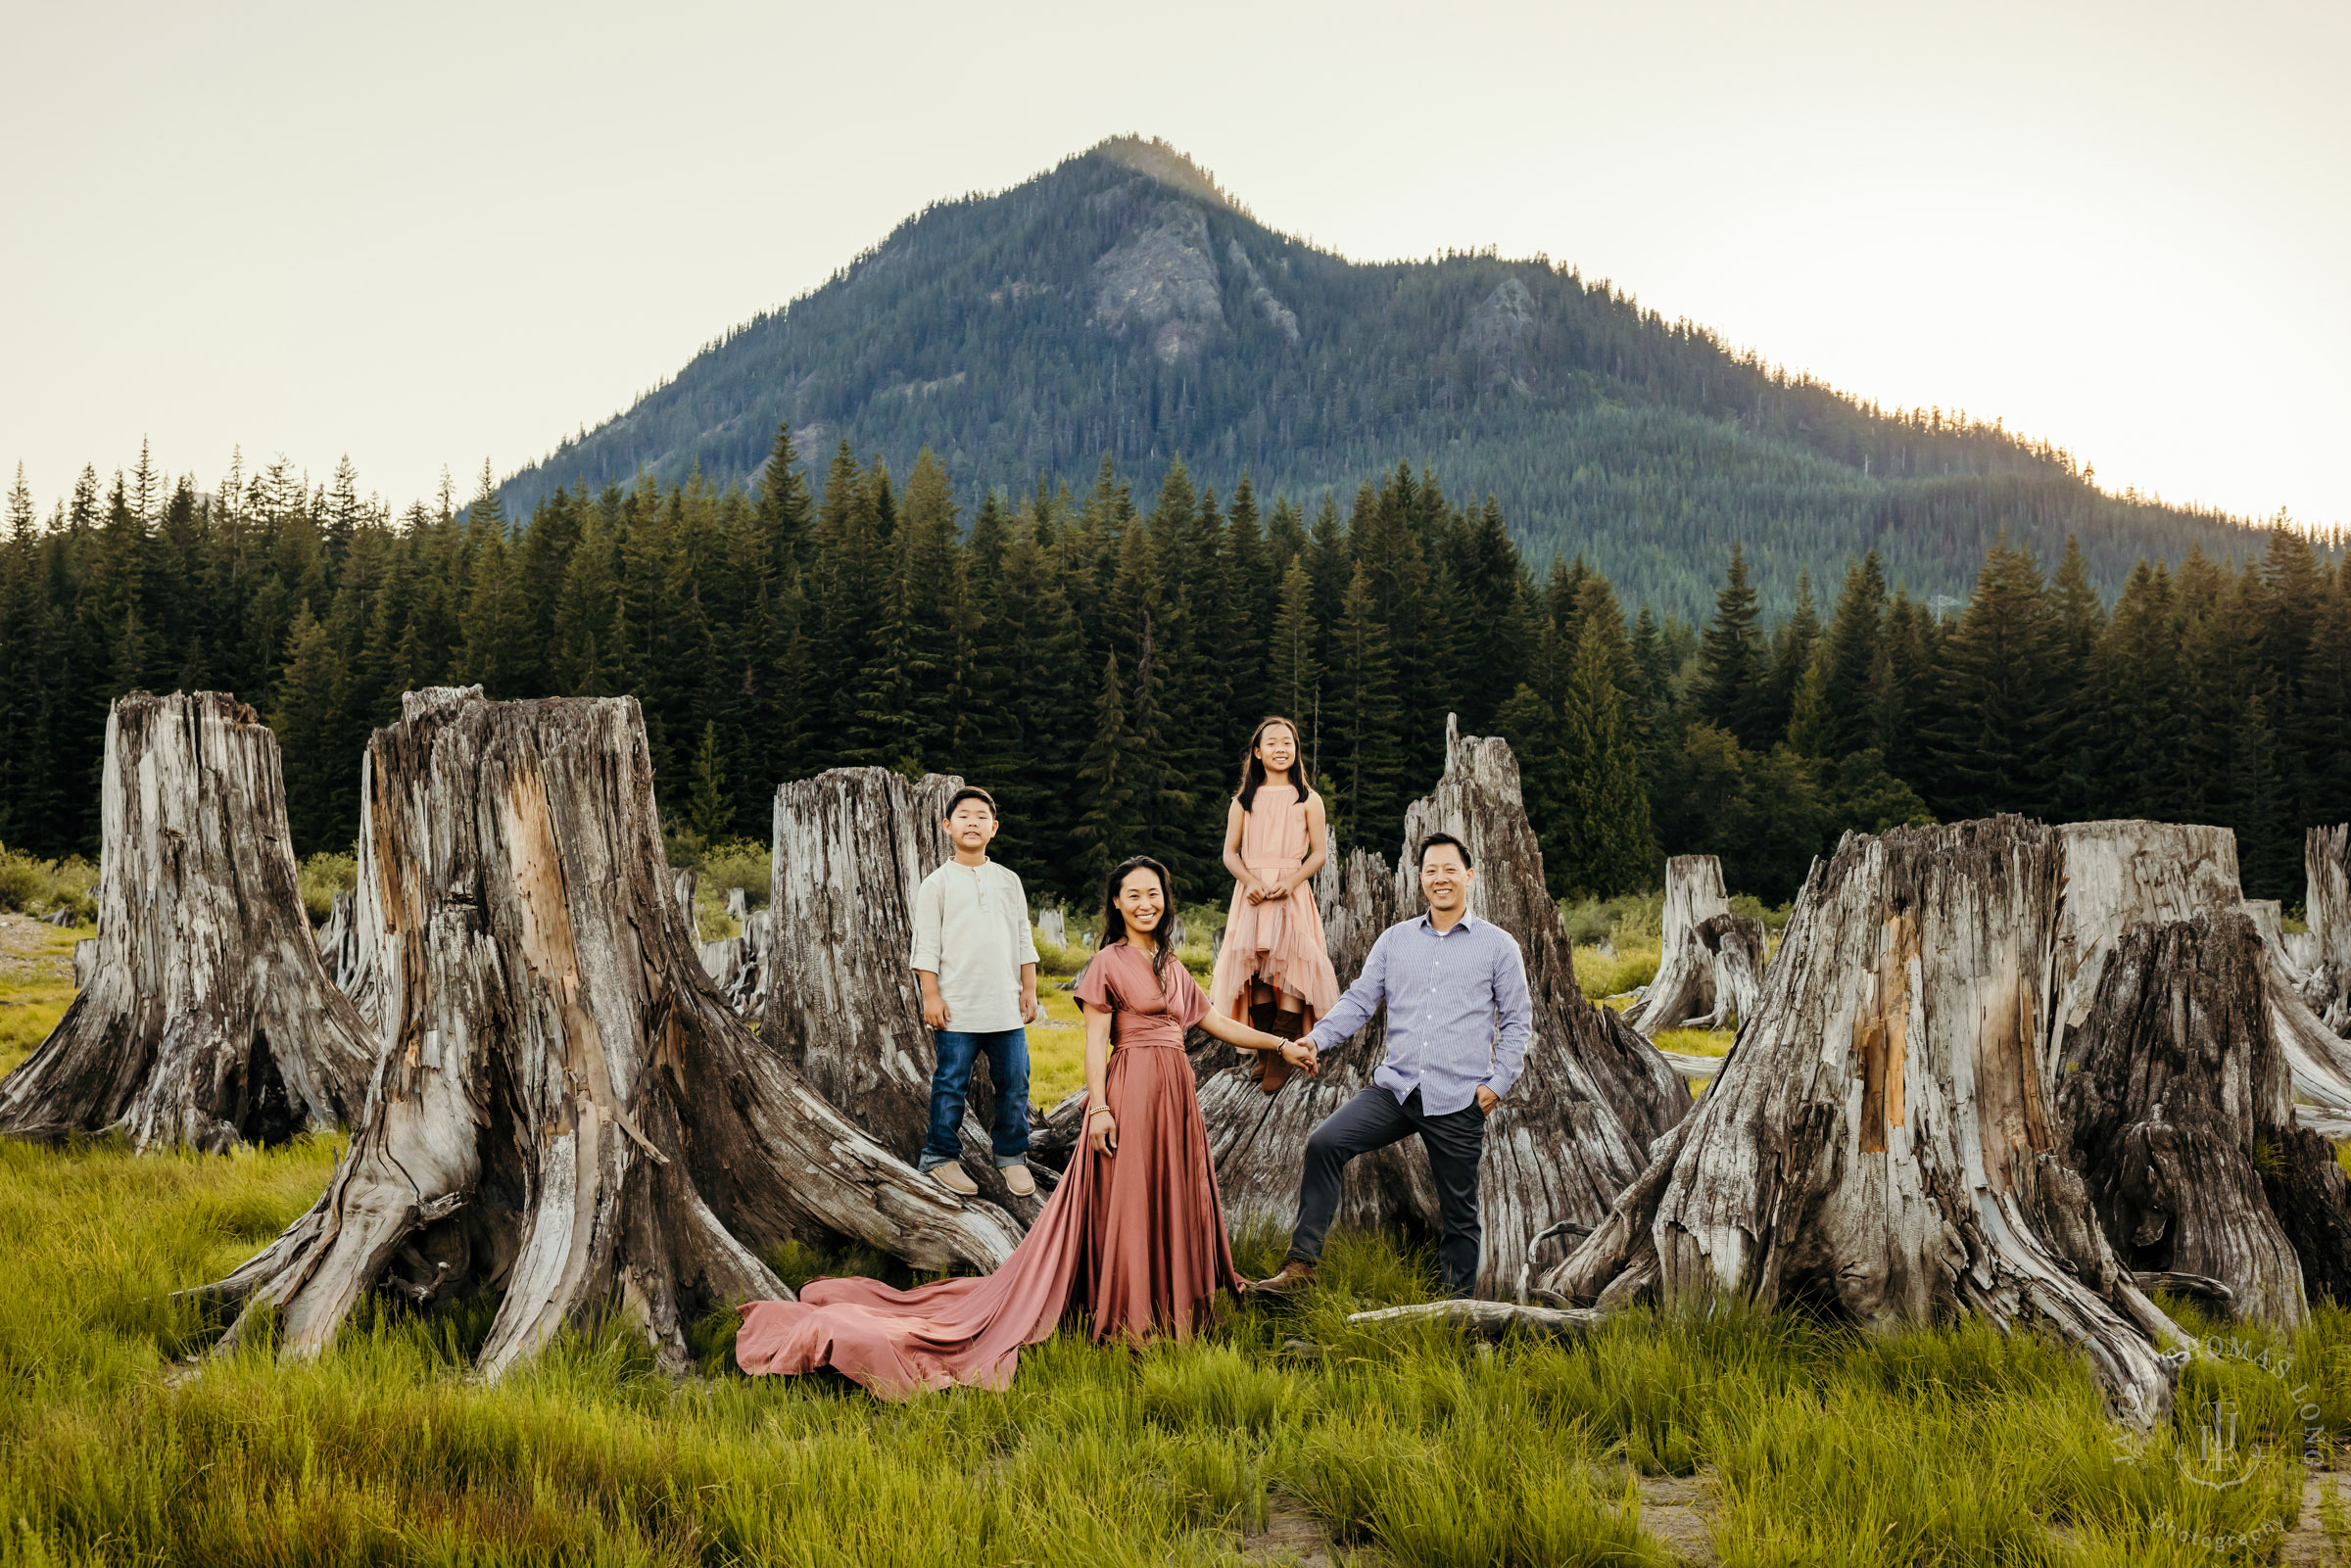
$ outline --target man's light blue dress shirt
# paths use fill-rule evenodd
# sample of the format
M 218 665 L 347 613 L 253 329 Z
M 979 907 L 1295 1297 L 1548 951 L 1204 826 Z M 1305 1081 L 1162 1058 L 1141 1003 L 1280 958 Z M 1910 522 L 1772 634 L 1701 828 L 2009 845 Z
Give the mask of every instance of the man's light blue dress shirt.
M 1499 1096 L 1507 1094 L 1519 1075 L 1532 1031 L 1532 1009 L 1520 949 L 1506 929 L 1465 913 L 1449 931 L 1439 933 L 1426 914 L 1391 927 L 1377 938 L 1358 979 L 1309 1034 L 1319 1052 L 1331 1049 L 1361 1031 L 1383 1001 L 1387 1006 L 1385 1058 L 1372 1080 L 1403 1104 L 1417 1087 L 1425 1115 L 1446 1115 L 1468 1106 L 1481 1082 Z

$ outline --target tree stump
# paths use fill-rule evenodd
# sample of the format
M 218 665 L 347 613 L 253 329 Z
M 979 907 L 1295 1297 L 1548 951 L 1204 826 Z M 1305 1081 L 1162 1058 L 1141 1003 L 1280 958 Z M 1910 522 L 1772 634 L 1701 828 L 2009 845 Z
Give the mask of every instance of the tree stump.
M 1658 974 L 1639 998 L 1622 1012 L 1623 1019 L 1650 1039 L 1665 1028 L 1730 1028 L 1751 1013 L 1759 994 L 1765 960 L 1764 930 L 1759 920 L 1731 912 L 1717 856 L 1675 856 L 1667 859 Z
M 1609 1012 L 1588 1003 L 1576 983 L 1565 927 L 1545 885 L 1541 852 L 1524 811 L 1514 757 L 1503 739 L 1461 736 L 1449 715 L 1446 769 L 1431 794 L 1409 807 L 1401 863 L 1379 890 L 1383 861 L 1357 851 L 1319 897 L 1334 963 L 1344 984 L 1352 981 L 1381 928 L 1423 910 L 1413 847 L 1433 831 L 1451 832 L 1469 845 L 1476 867 L 1470 909 L 1508 929 L 1522 948 L 1536 1026 L 1521 1078 L 1488 1120 L 1480 1173 L 1482 1251 L 1476 1295 L 1511 1295 L 1532 1243 L 1562 1222 L 1581 1231 L 1599 1223 L 1615 1195 L 1646 1166 L 1651 1143 L 1690 1114 L 1690 1092 L 1653 1045 Z M 1257 1090 L 1203 1083 L 1203 1100 L 1223 1195 L 1236 1223 L 1260 1215 L 1285 1226 L 1292 1222 L 1306 1136 L 1369 1078 L 1379 1062 L 1380 1024 L 1376 1020 L 1361 1039 L 1326 1056 L 1319 1081 L 1295 1077 L 1269 1103 Z M 1422 1153 L 1410 1141 L 1352 1166 L 1341 1214 L 1358 1222 L 1435 1226 L 1434 1193 Z M 1217 1058 L 1195 1053 L 1195 1068 L 1215 1069 Z
M 357 927 L 355 895 L 347 890 L 333 894 L 330 917 L 316 933 L 316 942 L 321 963 L 331 982 L 348 996 L 358 987 L 361 975 L 360 948 Z
M 886 769 L 843 768 L 782 785 L 776 795 L 769 910 L 771 961 L 761 1037 L 830 1101 L 902 1161 L 917 1160 L 928 1134 L 936 1041 L 923 1020 L 920 989 L 910 967 L 913 898 L 919 882 L 952 853 L 940 825 L 960 777 L 931 775 L 915 783 Z M 975 1066 L 962 1131 L 963 1163 L 986 1198 L 1032 1223 L 1052 1182 L 1050 1169 L 1037 1172 L 1039 1192 L 1024 1199 L 1009 1193 L 994 1165 L 988 1129 L 993 1116 L 991 1080 L 984 1058 Z
M 2086 984 L 2081 1022 L 2109 956 L 2076 947 L 2061 957 L 2060 909 L 2073 878 L 2061 832 L 2012 816 L 1847 837 L 1807 878 L 1758 1005 L 1715 1083 L 1594 1233 L 1543 1281 L 1546 1298 L 1608 1307 L 1654 1291 L 1680 1300 L 1735 1292 L 1765 1303 L 1809 1299 L 1870 1325 L 1928 1320 L 1978 1311 L 2002 1324 L 2034 1320 L 2082 1345 L 2120 1411 L 2144 1424 L 2169 1410 L 2183 1335 L 2141 1292 L 2103 1236 L 2081 1175 L 2067 1163 L 2043 1045 Z M 2077 939 L 2100 922 L 2101 894 L 2073 923 Z M 2090 864 L 2082 879 L 2119 889 L 2121 879 Z
M 2204 915 L 2185 921 L 2135 925 L 2116 939 L 2086 1016 L 2067 1033 L 2056 1079 L 2058 1111 L 2069 1138 L 2069 1160 L 2082 1174 L 2108 1240 L 2134 1272 L 2202 1276 L 2224 1284 L 2237 1312 L 2289 1328 L 2304 1316 L 2304 1279 L 2295 1246 L 2274 1213 L 2264 1189 L 2264 1164 L 2278 1174 L 2287 1160 L 2323 1163 L 2339 1192 L 2343 1176 L 2322 1139 L 2296 1140 L 2287 1064 L 2268 1025 L 2266 957 L 2252 921 L 2242 914 Z M 2315 1189 L 2320 1172 L 2304 1171 L 2294 1184 Z
M 377 731 L 369 746 L 359 927 L 377 934 L 387 1054 L 368 1113 L 316 1207 L 208 1295 L 246 1305 L 225 1344 L 272 1307 L 289 1356 L 316 1354 L 363 1292 L 375 1289 L 421 1303 L 485 1289 L 503 1294 L 479 1365 L 493 1379 L 537 1350 L 567 1322 L 612 1307 L 643 1331 L 667 1369 L 687 1368 L 683 1324 L 702 1306 L 790 1293 L 747 1245 L 796 1237 L 852 1237 L 928 1269 L 1000 1264 L 1019 1233 L 1000 1210 L 959 1201 L 868 1139 L 749 1032 L 701 972 L 684 908 L 663 867 L 647 742 L 635 698 L 487 703 L 475 691 L 409 693 L 400 725 Z
M 98 926 L 81 989 L 48 1039 L 0 1084 L 0 1134 L 45 1141 L 120 1129 L 138 1150 L 178 1145 L 218 1153 L 241 1144 L 269 1144 L 351 1121 L 363 1106 L 377 1052 L 350 1003 L 327 978 L 298 891 L 276 742 L 252 708 L 223 693 L 132 694 L 117 700 L 108 720 L 102 793 L 103 845 Z
M 1286 1232 L 1294 1223 L 1306 1142 L 1316 1128 L 1368 1083 L 1382 1057 L 1384 1016 L 1375 1017 L 1353 1043 L 1324 1057 L 1318 1076 L 1295 1074 L 1271 1097 L 1241 1069 L 1241 1053 L 1200 1030 L 1189 1041 L 1200 1104 L 1227 1220 L 1237 1230 L 1256 1224 Z M 1357 978 L 1375 939 L 1395 920 L 1396 879 L 1383 857 L 1359 848 L 1328 858 L 1316 879 L 1317 902 L 1333 966 L 1342 990 Z M 1358 1159 L 1345 1169 L 1336 1223 L 1367 1228 L 1433 1229 L 1437 1211 L 1436 1189 L 1416 1141 L 1408 1141 Z M 1060 1107 L 1047 1125 L 1058 1130 Z
M 2310 938 L 2310 957 L 2300 986 L 2301 995 L 2326 1027 L 2339 1035 L 2351 1030 L 2351 823 L 2327 828 L 2311 828 L 2306 834 L 2306 922 Z

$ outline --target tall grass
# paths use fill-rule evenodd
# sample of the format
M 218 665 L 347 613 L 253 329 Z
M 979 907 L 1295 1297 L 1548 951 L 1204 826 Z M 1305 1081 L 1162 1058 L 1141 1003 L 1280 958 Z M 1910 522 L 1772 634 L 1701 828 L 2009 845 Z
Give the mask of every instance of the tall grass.
M 751 1382 L 727 1369 L 732 1317 L 720 1313 L 696 1333 L 706 1375 L 675 1384 L 617 1327 L 579 1332 L 496 1388 L 465 1374 L 491 1307 L 477 1301 L 427 1317 L 369 1307 L 316 1363 L 280 1366 L 263 1345 L 190 1368 L 217 1325 L 171 1291 L 220 1274 L 307 1206 L 329 1172 L 339 1144 L 312 1140 L 275 1153 L 215 1158 L 0 1148 L 0 1564 L 108 1563 L 1116 1564 L 1229 1564 L 1277 1493 L 1321 1519 L 1341 1549 L 1409 1568 L 1468 1564 L 1665 1564 L 1668 1554 L 1640 1529 L 1640 1475 L 1700 1475 L 1712 1496 L 1713 1544 L 1725 1563 L 2184 1564 L 2222 1560 L 2164 1532 L 2249 1535 L 2291 1516 L 2299 1495 L 2298 1438 L 2281 1385 L 2236 1358 L 2190 1370 L 2176 1422 L 2141 1441 L 2111 1426 L 2080 1359 L 2028 1334 L 2004 1338 L 1982 1323 L 1871 1338 L 1788 1313 L 1631 1314 L 1571 1345 L 1521 1339 L 1489 1351 L 1439 1328 L 1372 1332 L 1346 1324 L 1348 1310 L 1434 1293 L 1426 1253 L 1357 1233 L 1333 1237 L 1320 1286 L 1295 1302 L 1229 1314 L 1197 1340 L 1132 1354 L 1065 1334 L 1025 1356 L 1013 1390 L 883 1405 L 830 1378 Z M 2247 1440 L 2271 1449 L 2247 1486 L 2209 1492 L 2183 1480 L 2174 1450 L 2196 1441 L 2195 1400 L 2216 1391 L 2240 1405 Z M 2294 1340 L 2254 1338 L 2300 1360 L 2332 1435 L 2351 1411 L 2351 1317 L 2327 1308 Z M 1271 1270 L 1280 1238 L 1261 1230 L 1240 1240 L 1244 1267 Z M 794 1279 L 842 1262 L 793 1248 L 776 1259 Z
M 98 876 L 98 866 L 80 856 L 70 856 L 61 861 L 44 860 L 0 844 L 0 908 L 44 918 L 64 911 L 77 924 L 87 924 L 96 920 L 94 890 Z

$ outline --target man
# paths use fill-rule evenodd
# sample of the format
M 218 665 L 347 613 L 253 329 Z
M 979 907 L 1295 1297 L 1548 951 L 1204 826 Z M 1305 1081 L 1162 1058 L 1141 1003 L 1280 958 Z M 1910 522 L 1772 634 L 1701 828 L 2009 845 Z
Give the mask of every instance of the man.
M 1478 1174 L 1486 1117 L 1519 1076 L 1532 1029 L 1531 1005 L 1519 947 L 1505 929 L 1466 913 L 1474 874 L 1467 847 L 1450 833 L 1437 832 L 1421 841 L 1417 870 L 1428 912 L 1390 927 L 1378 937 L 1356 982 L 1303 1040 L 1318 1055 L 1352 1038 L 1384 1001 L 1387 1007 L 1386 1050 L 1371 1083 L 1314 1131 L 1307 1145 L 1296 1224 L 1283 1269 L 1256 1288 L 1276 1294 L 1312 1283 L 1324 1237 L 1336 1211 L 1344 1167 L 1351 1160 L 1417 1133 L 1428 1155 L 1439 1197 L 1441 1277 L 1448 1292 L 1465 1296 L 1476 1280 L 1481 1243 Z
M 1036 1188 L 1027 1164 L 1029 1064 L 1025 1025 L 1038 1016 L 1035 953 L 1021 879 L 984 853 L 999 827 L 993 800 L 985 789 L 966 785 L 951 797 L 943 824 L 955 855 L 922 881 L 915 899 L 911 963 L 921 986 L 925 1022 L 937 1033 L 931 1122 L 918 1168 L 964 1197 L 978 1193 L 978 1183 L 960 1163 L 962 1122 L 971 1074 L 980 1054 L 988 1057 L 995 1093 L 992 1157 L 1012 1194 L 1029 1197 Z

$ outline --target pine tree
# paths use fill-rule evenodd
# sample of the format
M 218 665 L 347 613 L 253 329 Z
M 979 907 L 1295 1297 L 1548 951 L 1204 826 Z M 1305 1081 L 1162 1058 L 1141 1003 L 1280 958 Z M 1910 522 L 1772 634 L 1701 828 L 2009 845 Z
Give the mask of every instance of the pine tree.
M 1092 737 L 1076 771 L 1083 809 L 1071 834 L 1081 887 L 1100 888 L 1115 866 L 1136 850 L 1144 837 L 1144 827 L 1136 805 L 1133 780 L 1135 741 L 1128 726 L 1124 685 L 1115 651 L 1107 656 L 1093 713 Z
M 1966 610 L 1943 643 L 1937 717 L 1927 730 L 1941 773 L 1931 802 L 1945 819 L 1984 817 L 2007 810 L 2048 816 L 2057 777 L 2053 741 L 2061 720 L 2047 681 L 2057 633 L 2038 569 L 2028 553 L 2009 546 L 2003 535 L 1989 553 Z
M 1301 555 L 1293 555 L 1281 580 L 1278 604 L 1268 645 L 1267 689 L 1271 695 L 1270 708 L 1303 724 L 1304 716 L 1318 709 L 1323 675 L 1318 650 L 1322 636 L 1312 609 L 1313 587 Z
M 1816 697 L 1826 726 L 1817 754 L 1854 752 L 1874 743 L 1872 671 L 1878 665 L 1886 603 L 1886 582 L 1877 551 L 1873 550 L 1849 566 L 1825 644 L 1825 660 Z
M 737 810 L 726 790 L 726 779 L 717 725 L 706 721 L 695 757 L 692 787 L 689 794 L 686 815 L 687 824 L 704 844 L 714 844 L 729 834 Z
M 1605 626 L 1597 616 L 1587 616 L 1578 638 L 1561 710 L 1563 832 L 1569 884 L 1603 897 L 1655 884 L 1658 869 L 1640 752 L 1634 741 L 1616 676 L 1614 652 Z
M 360 749 L 349 719 L 346 671 L 323 627 L 304 604 L 290 631 L 285 666 L 268 718 L 278 743 L 287 800 L 289 829 L 298 854 L 343 849 L 351 843 L 358 824 L 358 788 Z
M 1350 581 L 1331 639 L 1331 660 L 1325 680 L 1325 793 L 1336 828 L 1351 842 L 1373 844 L 1393 841 L 1403 828 L 1398 791 L 1402 761 L 1402 718 L 1385 626 L 1375 616 L 1368 575 L 1359 563 Z
M 1715 613 L 1703 634 L 1692 701 L 1697 714 L 1703 721 L 1716 726 L 1747 746 L 1767 745 L 1774 736 L 1766 687 L 1767 673 L 1764 648 L 1756 629 L 1757 612 L 1755 594 L 1749 585 L 1743 546 L 1734 544 L 1723 588 L 1717 595 Z

